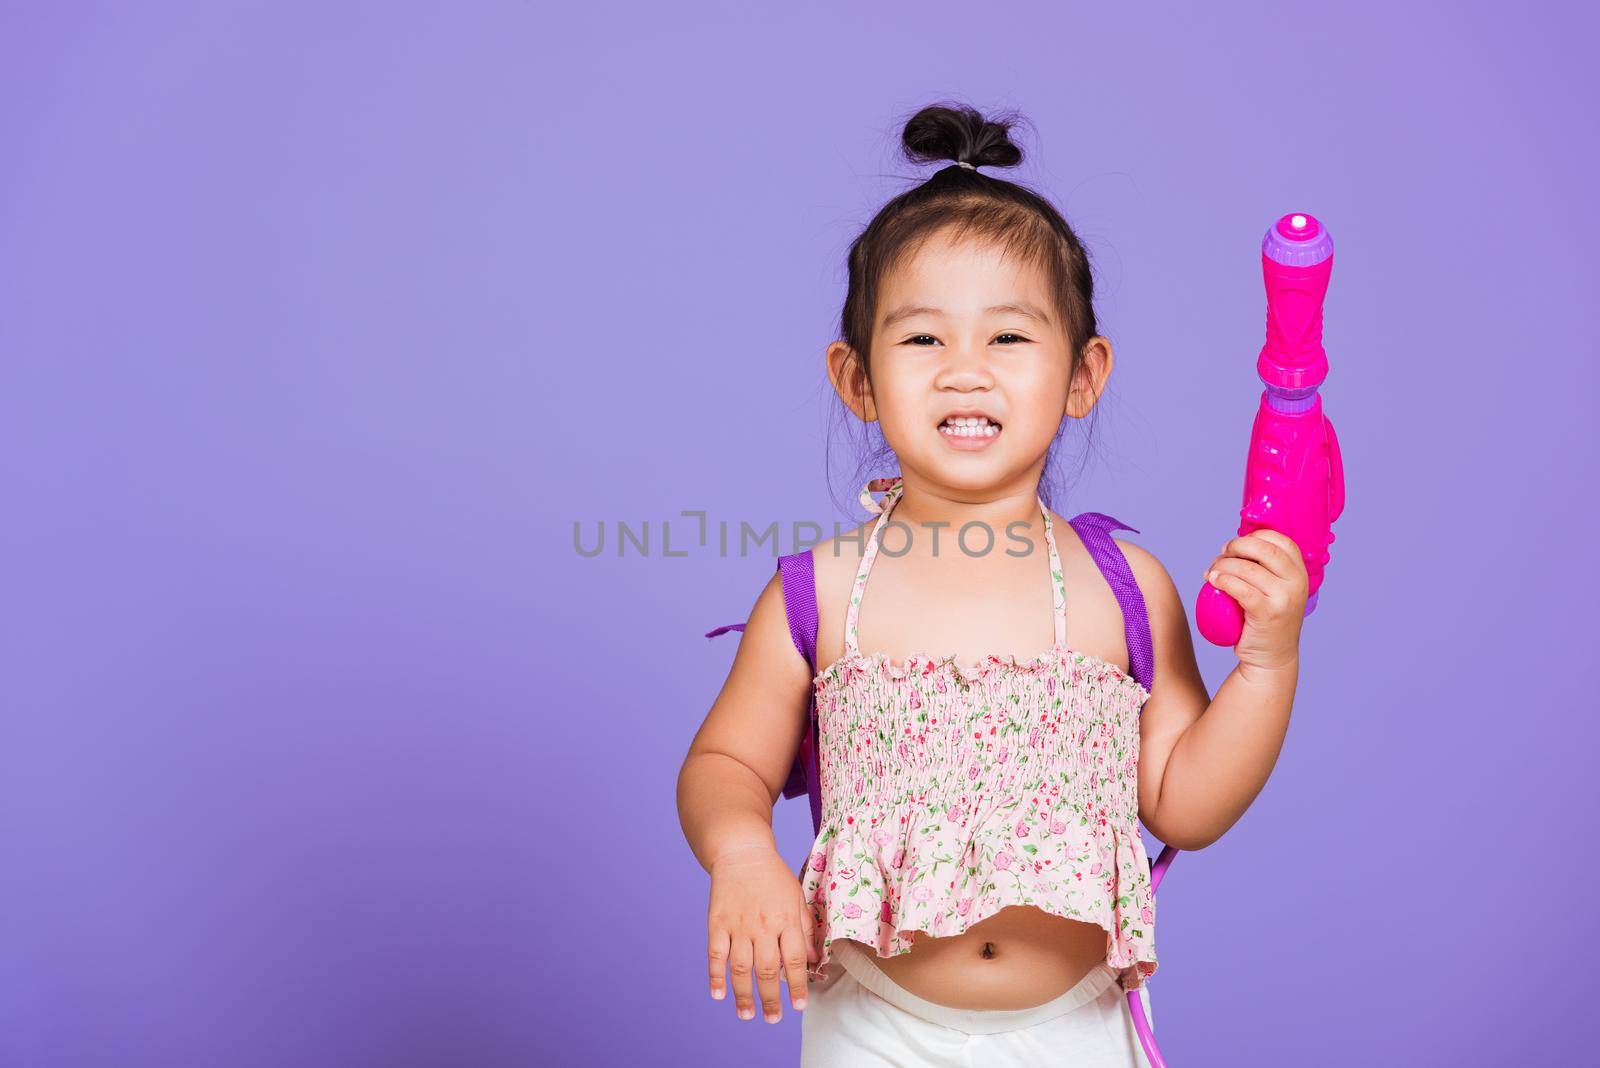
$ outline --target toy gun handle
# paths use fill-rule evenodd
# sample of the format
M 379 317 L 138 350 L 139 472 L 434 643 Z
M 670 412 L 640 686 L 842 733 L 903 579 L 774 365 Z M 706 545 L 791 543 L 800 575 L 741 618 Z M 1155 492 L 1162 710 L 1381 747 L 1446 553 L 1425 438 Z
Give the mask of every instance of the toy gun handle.
M 1267 292 L 1266 340 L 1256 367 L 1264 386 L 1248 446 L 1239 536 L 1268 527 L 1295 539 L 1307 567 L 1310 592 L 1305 611 L 1309 615 L 1314 610 L 1334 536 L 1330 526 L 1343 510 L 1345 493 L 1342 460 L 1334 427 L 1323 411 L 1318 391 L 1329 367 L 1322 343 L 1322 307 L 1332 269 L 1333 243 L 1325 227 L 1309 214 L 1295 213 L 1283 216 L 1269 229 L 1262 243 L 1263 276 Z M 1217 645 L 1234 646 L 1242 634 L 1244 613 L 1235 599 L 1208 583 L 1201 588 L 1195 607 L 1197 627 L 1206 639 Z

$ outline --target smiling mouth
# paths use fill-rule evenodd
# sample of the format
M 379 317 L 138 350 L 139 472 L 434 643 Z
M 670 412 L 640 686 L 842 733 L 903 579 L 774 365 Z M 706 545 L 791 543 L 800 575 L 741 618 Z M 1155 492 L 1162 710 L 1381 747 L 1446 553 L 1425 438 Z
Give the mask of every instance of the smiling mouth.
M 979 440 L 996 437 L 1001 429 L 1001 424 L 984 416 L 973 417 L 951 417 L 939 424 L 937 428 L 942 435 L 955 440 Z

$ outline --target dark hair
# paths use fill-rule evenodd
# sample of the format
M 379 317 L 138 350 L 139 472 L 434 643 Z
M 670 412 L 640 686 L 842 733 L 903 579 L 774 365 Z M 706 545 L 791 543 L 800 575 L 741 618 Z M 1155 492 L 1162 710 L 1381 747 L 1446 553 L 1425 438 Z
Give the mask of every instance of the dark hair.
M 1008 133 L 1022 118 L 1013 111 L 991 120 L 969 106 L 945 102 L 921 108 L 904 124 L 901 152 L 914 163 L 952 161 L 921 183 L 886 202 L 852 244 L 848 256 L 848 288 L 841 316 L 841 336 L 855 356 L 846 373 L 872 382 L 871 349 L 878 298 L 887 272 L 910 258 L 936 234 L 947 233 L 952 240 L 975 239 L 993 242 L 1010 255 L 1043 268 L 1068 337 L 1071 362 L 1069 380 L 1077 374 L 1085 345 L 1099 332 L 1093 305 L 1093 280 L 1090 259 L 1075 232 L 1049 200 L 1022 185 L 969 167 L 1012 167 L 1024 158 Z M 852 500 L 867 475 L 889 474 L 884 462 L 894 455 L 878 431 L 866 429 L 841 403 L 838 411 L 865 431 L 851 491 Z M 1039 493 L 1050 504 L 1049 485 L 1061 432 L 1059 428 L 1049 452 Z

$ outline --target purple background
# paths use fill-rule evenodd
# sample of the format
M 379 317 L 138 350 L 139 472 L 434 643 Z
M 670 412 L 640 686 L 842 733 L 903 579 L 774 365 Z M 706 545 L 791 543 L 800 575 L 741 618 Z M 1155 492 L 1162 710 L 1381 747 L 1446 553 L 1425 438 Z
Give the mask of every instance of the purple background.
M 1173 1065 L 1512 1064 L 1577 1055 L 1596 931 L 1584 837 L 1595 812 L 1593 658 L 1593 376 L 1595 27 L 1571 4 L 1512 14 L 1506 5 L 1039 5 L 978 9 L 967 3 L 569 7 L 481 4 L 7 4 L 0 16 L 0 428 L 7 500 L 0 775 L 0 1062 L 7 1066 L 262 1065 L 790 1064 L 800 1018 L 744 1023 L 705 992 L 705 877 L 681 838 L 673 792 L 683 751 L 720 686 L 738 639 L 700 634 L 743 617 L 773 568 L 771 554 L 721 558 L 674 525 L 675 559 L 660 555 L 660 522 L 699 507 L 713 520 L 859 522 L 832 505 L 823 461 L 830 406 L 820 360 L 843 301 L 843 252 L 882 201 L 922 174 L 893 157 L 902 118 L 944 96 L 1026 113 L 1024 179 L 1056 199 L 1091 247 L 1117 364 L 1087 469 L 1057 511 L 1103 510 L 1133 523 L 1191 601 L 1236 512 L 1264 313 L 1256 243 L 1278 213 L 1308 209 L 1325 218 L 1340 248 L 1328 303 L 1326 403 L 1340 430 L 1350 487 L 1323 601 L 1306 626 L 1300 691 L 1282 761 L 1252 810 L 1213 848 L 1180 856 L 1163 888 L 1154 1018 Z M 571 543 L 574 520 L 652 524 L 652 554 L 579 558 Z M 797 862 L 809 843 L 803 802 L 776 811 L 780 847 Z M 1202 642 L 1202 669 L 1215 690 L 1235 661 Z

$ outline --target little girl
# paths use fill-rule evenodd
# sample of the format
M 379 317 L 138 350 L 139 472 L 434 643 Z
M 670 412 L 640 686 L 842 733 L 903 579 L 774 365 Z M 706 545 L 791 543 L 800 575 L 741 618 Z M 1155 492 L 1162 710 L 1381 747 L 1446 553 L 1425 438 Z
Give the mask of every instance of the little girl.
M 727 681 L 692 744 L 678 781 L 684 834 L 711 877 L 708 950 L 711 996 L 722 999 L 729 968 L 739 1018 L 780 1019 L 780 980 L 803 1017 L 801 1065 L 1144 1065 L 1124 991 L 1139 990 L 1157 967 L 1150 865 L 1137 825 L 1180 850 L 1197 850 L 1221 837 L 1267 781 L 1288 727 L 1308 578 L 1296 543 L 1270 530 L 1226 542 L 1205 578 L 1238 601 L 1247 616 L 1234 670 L 1211 699 L 1195 662 L 1184 603 L 1162 564 L 1140 547 L 1107 537 L 1097 549 L 1045 506 L 1039 484 L 1065 420 L 1087 417 L 1112 371 L 1112 345 L 1096 331 L 1090 264 L 1076 235 L 1047 199 L 983 170 L 1021 161 L 1008 127 L 962 106 L 922 109 L 903 129 L 910 159 L 954 161 L 882 208 L 851 248 L 842 338 L 826 351 L 829 380 L 855 417 L 878 424 L 901 474 L 868 486 L 886 490 L 874 522 L 812 548 L 819 627 L 815 675 L 791 640 L 778 576 L 758 596 Z M 816 699 L 823 821 L 800 878 L 775 851 L 771 816 Z M 1132 676 L 1121 607 L 1099 564 L 1120 549 L 1147 608 L 1154 668 L 1149 690 Z

